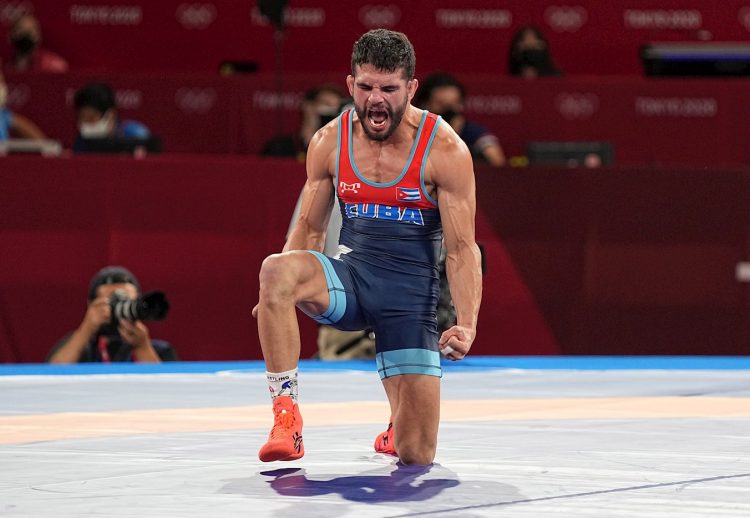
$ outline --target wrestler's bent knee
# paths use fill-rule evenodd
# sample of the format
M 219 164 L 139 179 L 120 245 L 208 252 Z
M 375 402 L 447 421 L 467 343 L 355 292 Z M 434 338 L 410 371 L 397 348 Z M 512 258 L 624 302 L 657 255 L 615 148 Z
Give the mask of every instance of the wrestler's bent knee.
M 274 254 L 267 257 L 262 264 L 259 276 L 261 297 L 261 301 L 272 304 L 288 298 L 293 294 L 295 277 L 293 272 L 290 268 L 290 264 L 287 258 L 280 254 Z
M 408 444 L 403 444 L 397 443 L 397 451 L 399 459 L 403 464 L 412 465 L 428 465 L 433 463 L 435 457 L 436 449 L 428 446 L 420 445 L 413 446 Z
M 394 433 L 395 437 L 395 448 L 402 463 L 407 464 L 420 464 L 424 465 L 433 463 L 436 451 L 436 437 L 432 437 L 428 434 L 418 433 L 411 433 L 402 429 L 396 428 Z

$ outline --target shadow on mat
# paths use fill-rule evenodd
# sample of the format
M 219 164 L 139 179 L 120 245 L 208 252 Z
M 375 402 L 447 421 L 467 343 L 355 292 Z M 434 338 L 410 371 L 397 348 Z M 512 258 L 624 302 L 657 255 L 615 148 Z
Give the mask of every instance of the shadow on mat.
M 327 480 L 314 480 L 308 478 L 305 470 L 301 468 L 285 468 L 259 473 L 264 476 L 273 477 L 269 482 L 272 489 L 284 496 L 308 497 L 329 494 L 338 494 L 348 501 L 369 503 L 386 502 L 423 501 L 434 497 L 444 490 L 460 485 L 459 480 L 446 478 L 427 478 L 418 480 L 421 476 L 426 475 L 432 470 L 433 466 L 415 466 L 398 465 L 388 474 L 366 474 L 338 477 Z

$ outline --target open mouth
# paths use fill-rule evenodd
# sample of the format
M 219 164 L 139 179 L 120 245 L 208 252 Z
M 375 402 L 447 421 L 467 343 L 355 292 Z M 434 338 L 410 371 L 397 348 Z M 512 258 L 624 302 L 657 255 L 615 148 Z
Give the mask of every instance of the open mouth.
M 367 115 L 368 120 L 371 126 L 375 129 L 384 129 L 388 121 L 389 117 L 387 110 L 378 108 L 375 108 L 368 110 Z

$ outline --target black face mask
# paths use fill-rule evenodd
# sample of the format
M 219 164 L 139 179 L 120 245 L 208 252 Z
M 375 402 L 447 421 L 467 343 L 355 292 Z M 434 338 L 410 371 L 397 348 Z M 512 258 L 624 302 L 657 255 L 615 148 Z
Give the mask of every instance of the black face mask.
M 443 114 L 441 114 L 442 117 L 449 125 L 454 118 L 460 114 L 461 113 L 452 108 L 448 108 Z
M 11 39 L 12 43 L 17 52 L 22 54 L 26 54 L 32 51 L 36 47 L 37 43 L 30 35 L 26 34 L 21 34 Z
M 520 54 L 520 61 L 522 65 L 537 68 L 545 68 L 549 66 L 550 60 L 548 49 L 523 49 Z

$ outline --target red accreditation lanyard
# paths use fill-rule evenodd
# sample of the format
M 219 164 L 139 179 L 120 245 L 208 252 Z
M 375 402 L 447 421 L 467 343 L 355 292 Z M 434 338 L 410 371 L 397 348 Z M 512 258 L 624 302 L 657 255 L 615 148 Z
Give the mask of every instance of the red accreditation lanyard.
M 111 363 L 111 359 L 108 352 L 107 345 L 107 341 L 104 336 L 100 336 L 97 344 L 103 363 Z

